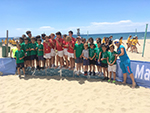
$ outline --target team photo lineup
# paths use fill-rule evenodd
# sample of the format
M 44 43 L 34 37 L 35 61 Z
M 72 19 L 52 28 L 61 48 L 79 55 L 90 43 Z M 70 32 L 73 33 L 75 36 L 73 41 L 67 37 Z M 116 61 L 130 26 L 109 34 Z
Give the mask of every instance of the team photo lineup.
M 9 43 L 15 46 L 11 49 L 10 53 L 10 57 L 15 58 L 16 60 L 17 68 L 17 72 L 19 77 L 21 76 L 20 71 L 21 68 L 25 77 L 25 71 L 43 70 L 46 69 L 51 68 L 60 69 L 65 68 L 63 69 L 73 70 L 78 76 L 82 73 L 85 76 L 104 76 L 103 80 L 107 80 L 109 83 L 111 80 L 112 73 L 113 75 L 113 79 L 112 83 L 116 83 L 116 61 L 118 56 L 121 60 L 120 64 L 120 68 L 122 69 L 124 79 L 123 83 L 126 83 L 127 73 L 130 75 L 132 82 L 132 87 L 135 87 L 136 85 L 130 66 L 130 60 L 126 52 L 130 48 L 131 53 L 132 51 L 139 53 L 138 52 L 136 45 L 139 44 L 137 36 L 133 36 L 133 39 L 131 35 L 130 35 L 127 40 L 127 46 L 126 50 L 122 43 L 123 37 L 122 38 L 113 40 L 113 36 L 100 38 L 96 38 L 96 43 L 94 43 L 94 40 L 91 36 L 87 41 L 86 39 L 79 36 L 78 35 L 75 39 L 73 36 L 73 31 L 69 31 L 67 36 L 67 34 L 62 35 L 61 32 L 53 33 L 52 33 L 48 36 L 45 34 L 38 35 L 34 37 L 32 36 L 31 31 L 26 31 L 26 36 L 24 33 L 19 39 L 19 41 L 11 40 L 10 38 Z M 115 46 L 117 47 L 117 51 L 115 51 Z M 5 43 L 6 45 L 6 41 L 2 41 Z

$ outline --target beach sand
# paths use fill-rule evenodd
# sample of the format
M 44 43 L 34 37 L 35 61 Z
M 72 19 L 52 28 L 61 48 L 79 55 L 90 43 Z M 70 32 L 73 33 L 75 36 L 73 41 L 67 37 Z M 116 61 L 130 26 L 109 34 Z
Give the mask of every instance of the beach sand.
M 61 77 L 57 76 L 27 76 L 26 78 L 22 77 L 20 80 L 16 75 L 10 75 L 8 76 L 0 76 L 0 113 L 150 113 L 150 89 L 142 87 L 138 87 L 134 89 L 130 88 L 130 85 L 123 85 L 117 82 L 116 84 L 100 81 L 102 80 L 90 79 Z M 150 46 L 150 39 L 146 43 L 145 54 L 143 58 L 141 52 L 142 52 L 143 40 L 138 40 L 141 44 L 139 48 L 140 54 L 127 52 L 131 60 L 150 61 L 150 52 L 147 50 Z M 0 51 L 1 53 L 1 48 Z

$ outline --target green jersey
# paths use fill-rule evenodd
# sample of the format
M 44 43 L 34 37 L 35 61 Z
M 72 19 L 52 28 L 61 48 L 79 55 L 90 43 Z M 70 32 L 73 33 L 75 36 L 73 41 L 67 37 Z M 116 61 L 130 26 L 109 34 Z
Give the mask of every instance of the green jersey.
M 35 50 L 31 50 L 30 54 L 33 55 L 37 55 L 37 49 L 36 51 L 37 44 L 35 43 L 30 43 L 30 49 L 34 49 Z
M 24 58 L 20 60 L 20 57 L 21 59 L 24 55 L 24 51 L 22 50 L 19 51 L 18 49 L 15 53 L 16 58 L 16 62 L 17 64 L 20 63 L 24 63 Z
M 41 44 L 36 47 L 38 48 L 37 51 L 38 56 L 43 56 L 43 45 Z M 38 50 L 41 49 L 40 51 Z
M 108 51 L 104 52 L 102 50 L 101 58 L 106 58 L 110 55 L 108 55 Z M 106 59 L 101 62 L 107 64 L 107 59 Z
M 24 44 L 23 42 L 21 43 L 20 44 L 21 48 L 19 49 L 23 50 L 24 46 L 23 48 Z
M 115 54 L 117 54 L 117 52 L 115 51 L 111 52 L 108 52 L 109 62 L 112 63 L 114 62 L 115 58 Z M 113 63 L 116 64 L 116 63 L 117 62 Z
M 90 47 L 89 52 L 89 57 L 91 57 L 92 58 L 96 52 L 94 48 L 92 50 Z
M 30 44 L 24 44 L 23 49 L 26 54 L 26 56 L 30 56 L 30 49 L 29 51 L 30 47 Z M 28 48 L 28 52 L 27 50 Z
M 96 49 L 98 47 L 96 43 L 95 46 Z
M 95 48 L 96 54 L 96 58 L 99 59 L 99 53 L 102 52 L 102 48 L 100 46 L 99 48 L 97 47 Z
M 28 43 L 31 43 L 31 39 L 28 37 L 27 36 L 28 40 Z
M 80 57 L 81 53 L 82 55 L 82 49 L 83 51 L 84 47 L 82 43 L 80 45 L 76 44 L 75 45 L 74 50 L 76 50 L 76 57 Z

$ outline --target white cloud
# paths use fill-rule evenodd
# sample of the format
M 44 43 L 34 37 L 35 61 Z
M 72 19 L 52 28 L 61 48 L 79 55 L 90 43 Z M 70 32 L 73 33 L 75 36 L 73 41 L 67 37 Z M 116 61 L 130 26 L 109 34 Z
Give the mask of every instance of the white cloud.
M 43 26 L 38 29 L 40 30 L 56 30 L 52 27 L 48 26 Z
M 121 21 L 111 22 L 92 22 L 88 24 L 90 25 L 84 26 L 74 26 L 66 28 L 62 28 L 60 25 L 60 28 L 54 28 L 50 26 L 42 26 L 38 28 L 23 28 L 9 29 L 10 33 L 9 37 L 10 36 L 20 36 L 26 32 L 27 30 L 31 30 L 34 36 L 42 33 L 50 34 L 52 32 L 56 33 L 54 32 L 60 31 L 64 34 L 68 34 L 68 31 L 71 30 L 76 34 L 77 30 L 77 28 L 80 28 L 80 33 L 82 34 L 86 34 L 88 30 L 90 34 L 107 33 L 113 33 L 130 32 L 135 32 L 135 30 L 136 28 L 138 32 L 144 32 L 145 30 L 146 23 L 148 23 L 150 26 L 150 22 L 134 22 L 130 20 L 119 20 Z M 0 33 L 0 37 L 3 37 L 2 33 L 1 35 Z M 148 26 L 148 31 L 150 31 L 149 28 Z
M 16 28 L 16 30 L 20 31 L 21 30 L 23 29 L 21 28 Z
M 124 23 L 131 23 L 131 20 L 120 20 L 122 21 L 114 22 L 93 22 L 90 24 L 95 25 L 116 25 Z

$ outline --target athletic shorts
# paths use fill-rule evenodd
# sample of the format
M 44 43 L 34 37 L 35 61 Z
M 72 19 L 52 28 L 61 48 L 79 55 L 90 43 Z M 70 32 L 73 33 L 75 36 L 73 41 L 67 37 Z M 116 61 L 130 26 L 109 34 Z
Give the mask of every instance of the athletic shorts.
M 55 56 L 56 54 L 54 50 L 55 49 L 51 49 L 51 56 Z
M 38 61 L 38 56 L 36 56 L 36 61 Z
M 30 58 L 31 60 L 35 60 L 37 56 L 35 55 L 31 55 Z
M 64 53 L 63 55 L 63 50 L 61 51 L 57 51 L 57 55 L 60 57 L 63 57 Z
M 31 60 L 31 57 L 29 56 L 25 56 L 24 61 Z
M 44 57 L 42 56 L 38 56 L 38 60 L 44 60 Z
M 63 52 L 65 56 L 66 55 L 67 57 L 68 53 L 67 48 L 64 48 Z
M 24 63 L 17 63 L 17 68 L 23 68 L 24 67 Z
M 68 58 L 74 58 L 74 53 L 69 53 L 68 51 Z
M 83 63 L 83 59 L 79 57 L 78 56 L 75 60 L 76 63 Z
M 96 63 L 96 61 L 94 60 L 89 60 L 90 65 L 95 65 Z
M 44 58 L 49 59 L 51 58 L 51 53 L 45 53 Z
M 98 60 L 96 60 L 96 64 L 97 66 L 101 66 L 101 64 L 102 63 L 98 62 Z
M 109 64 L 108 66 L 108 72 L 116 72 L 116 64 L 111 66 Z
M 122 62 L 120 62 L 120 67 L 122 70 L 123 74 L 126 73 L 131 74 L 132 73 L 130 65 L 130 59 L 128 59 Z
M 83 65 L 89 65 L 90 63 L 89 62 L 89 58 L 88 60 L 84 59 L 83 60 Z
M 108 68 L 108 64 L 106 63 L 102 63 L 101 61 L 101 67 Z

